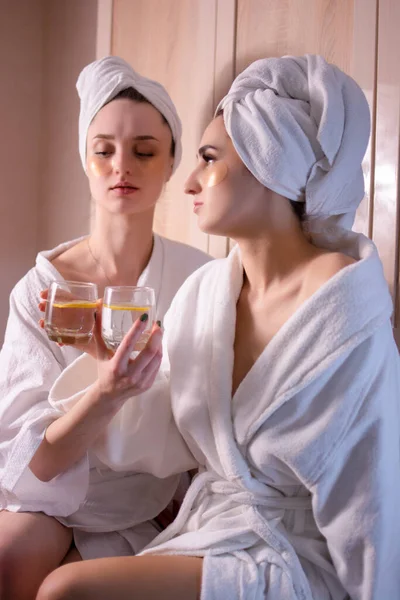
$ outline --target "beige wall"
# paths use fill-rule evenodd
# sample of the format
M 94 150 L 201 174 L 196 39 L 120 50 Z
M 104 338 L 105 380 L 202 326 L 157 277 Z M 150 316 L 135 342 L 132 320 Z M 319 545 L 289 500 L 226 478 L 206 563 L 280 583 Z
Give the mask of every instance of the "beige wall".
M 0 269 L 1 283 L 0 306 L 0 343 L 8 311 L 8 300 L 9 290 L 31 265 L 37 248 L 37 232 L 39 197 L 39 168 L 42 100 L 42 70 L 43 20 L 41 0 L 0 0 L 0 70 L 2 81 L 0 100 L 1 141 L 0 146 Z
M 44 0 L 45 15 L 44 26 L 44 85 L 43 148 L 41 172 L 41 194 L 38 239 L 40 248 L 51 248 L 59 243 L 84 234 L 88 231 L 90 208 L 90 199 L 87 181 L 82 168 L 78 151 L 78 130 L 79 100 L 75 88 L 76 80 L 82 68 L 96 57 L 97 0 Z
M 0 116 L 2 136 L 0 147 L 0 346 L 8 313 L 9 292 L 16 282 L 33 264 L 38 250 L 51 247 L 62 241 L 78 236 L 87 231 L 89 215 L 89 195 L 78 152 L 78 119 L 79 105 L 75 88 L 76 79 L 82 67 L 96 57 L 97 0 L 0 0 L 0 71 L 3 83 L 0 98 Z

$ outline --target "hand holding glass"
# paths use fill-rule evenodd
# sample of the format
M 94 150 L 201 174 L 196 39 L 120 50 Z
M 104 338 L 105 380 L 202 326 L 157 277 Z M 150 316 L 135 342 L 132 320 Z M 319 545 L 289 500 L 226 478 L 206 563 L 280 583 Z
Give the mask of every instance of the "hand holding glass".
M 63 344 L 71 345 L 76 344 L 88 344 L 92 338 L 95 321 L 94 317 L 96 310 L 97 302 L 97 287 L 94 283 L 89 283 L 66 281 L 53 281 L 50 286 L 47 298 L 44 321 L 44 328 L 50 340 Z
M 125 336 L 137 319 L 144 314 L 148 315 L 147 325 L 135 347 L 135 351 L 141 351 L 145 346 L 150 336 L 155 318 L 155 294 L 153 289 L 148 287 L 120 286 L 110 286 L 105 288 L 102 312 L 102 337 L 107 348 L 115 352 Z

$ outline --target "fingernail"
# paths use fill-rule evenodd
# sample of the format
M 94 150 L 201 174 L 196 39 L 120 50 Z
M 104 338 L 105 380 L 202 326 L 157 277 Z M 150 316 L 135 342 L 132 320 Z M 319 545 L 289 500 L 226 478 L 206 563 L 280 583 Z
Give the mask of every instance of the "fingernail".
M 145 313 L 141 315 L 140 320 L 142 322 L 146 322 L 148 319 L 148 315 L 149 314 Z
M 161 328 L 161 324 L 162 325 L 160 320 L 159 320 L 156 322 L 159 328 Z

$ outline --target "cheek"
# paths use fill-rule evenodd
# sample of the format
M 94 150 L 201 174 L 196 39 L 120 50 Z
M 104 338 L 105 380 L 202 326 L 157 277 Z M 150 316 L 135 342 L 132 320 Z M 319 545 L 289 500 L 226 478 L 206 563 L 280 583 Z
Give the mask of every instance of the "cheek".
M 200 177 L 201 186 L 209 188 L 214 187 L 220 184 L 227 177 L 228 173 L 228 168 L 225 162 L 219 161 L 214 163 L 203 172 Z
M 88 161 L 88 173 L 92 175 L 97 178 L 106 176 L 112 173 L 113 167 L 112 161 L 102 159 L 95 157 L 91 157 Z
M 142 170 L 145 174 L 153 179 L 164 182 L 168 178 L 170 170 L 169 162 L 166 161 L 164 157 L 159 157 L 152 160 L 141 165 Z

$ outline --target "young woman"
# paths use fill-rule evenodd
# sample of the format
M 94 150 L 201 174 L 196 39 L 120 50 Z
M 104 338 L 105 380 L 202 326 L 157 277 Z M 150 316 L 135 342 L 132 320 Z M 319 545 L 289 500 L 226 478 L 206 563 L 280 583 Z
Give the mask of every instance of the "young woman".
M 62 562 L 69 549 L 73 532 L 75 546 L 83 557 L 109 556 L 131 554 L 144 547 L 158 532 L 150 520 L 164 509 L 175 492 L 179 479 L 176 473 L 161 480 L 158 476 L 130 471 L 117 462 L 113 470 L 89 453 L 66 472 L 53 479 L 50 467 L 47 471 L 35 467 L 37 456 L 48 453 L 49 466 L 53 459 L 52 448 L 45 431 L 61 415 L 48 402 L 48 392 L 62 371 L 81 353 L 72 347 L 59 347 L 48 340 L 44 332 L 37 330 L 39 294 L 54 278 L 97 283 L 101 296 L 106 285 L 146 285 L 155 288 L 158 319 L 162 320 L 176 292 L 188 275 L 208 261 L 209 257 L 196 249 L 163 238 L 153 233 L 152 229 L 155 206 L 166 184 L 179 163 L 181 155 L 181 125 L 173 103 L 162 86 L 135 73 L 124 60 L 109 56 L 86 67 L 79 77 L 77 86 L 81 102 L 79 141 L 82 163 L 87 174 L 95 210 L 93 228 L 89 236 L 63 244 L 50 251 L 39 253 L 35 266 L 16 286 L 11 295 L 9 320 L 4 345 L 0 357 L 0 509 L 0 598 L 32 599 L 45 575 Z M 75 426 L 75 434 L 79 438 L 79 426 L 84 419 L 99 433 L 107 420 L 99 413 L 88 413 L 83 405 Z M 68 559 L 79 556 L 76 551 Z
M 238 243 L 227 259 L 211 262 L 189 278 L 175 297 L 165 323 L 164 363 L 155 387 L 136 397 L 147 383 L 147 369 L 161 352 L 161 332 L 156 329 L 146 350 L 133 361 L 128 357 L 144 325 L 138 321 L 113 357 L 100 356 L 98 364 L 87 354 L 77 359 L 61 376 L 51 392 L 53 404 L 73 412 L 78 400 L 97 406 L 129 406 L 132 428 L 125 440 L 120 439 L 120 451 L 145 457 L 149 466 L 162 462 L 166 474 L 190 463 L 199 468 L 174 523 L 157 537 L 140 556 L 88 561 L 62 566 L 44 580 L 36 600 L 158 600 L 240 600 L 375 600 L 400 598 L 400 521 L 397 514 L 400 491 L 399 439 L 400 364 L 391 329 L 391 300 L 374 243 L 347 228 L 363 193 L 361 163 L 370 131 L 367 101 L 354 81 L 318 56 L 259 60 L 239 75 L 202 138 L 197 167 L 186 182 L 202 231 L 232 236 Z M 85 454 L 90 432 L 86 427 L 71 464 Z M 110 427 L 95 451 L 106 457 L 113 432 Z M 55 428 L 53 423 L 52 440 L 61 457 L 65 433 Z M 82 373 L 94 382 L 85 391 L 76 383 Z M 303 206 L 302 221 L 292 206 Z M 61 459 L 55 473 L 66 467 Z

